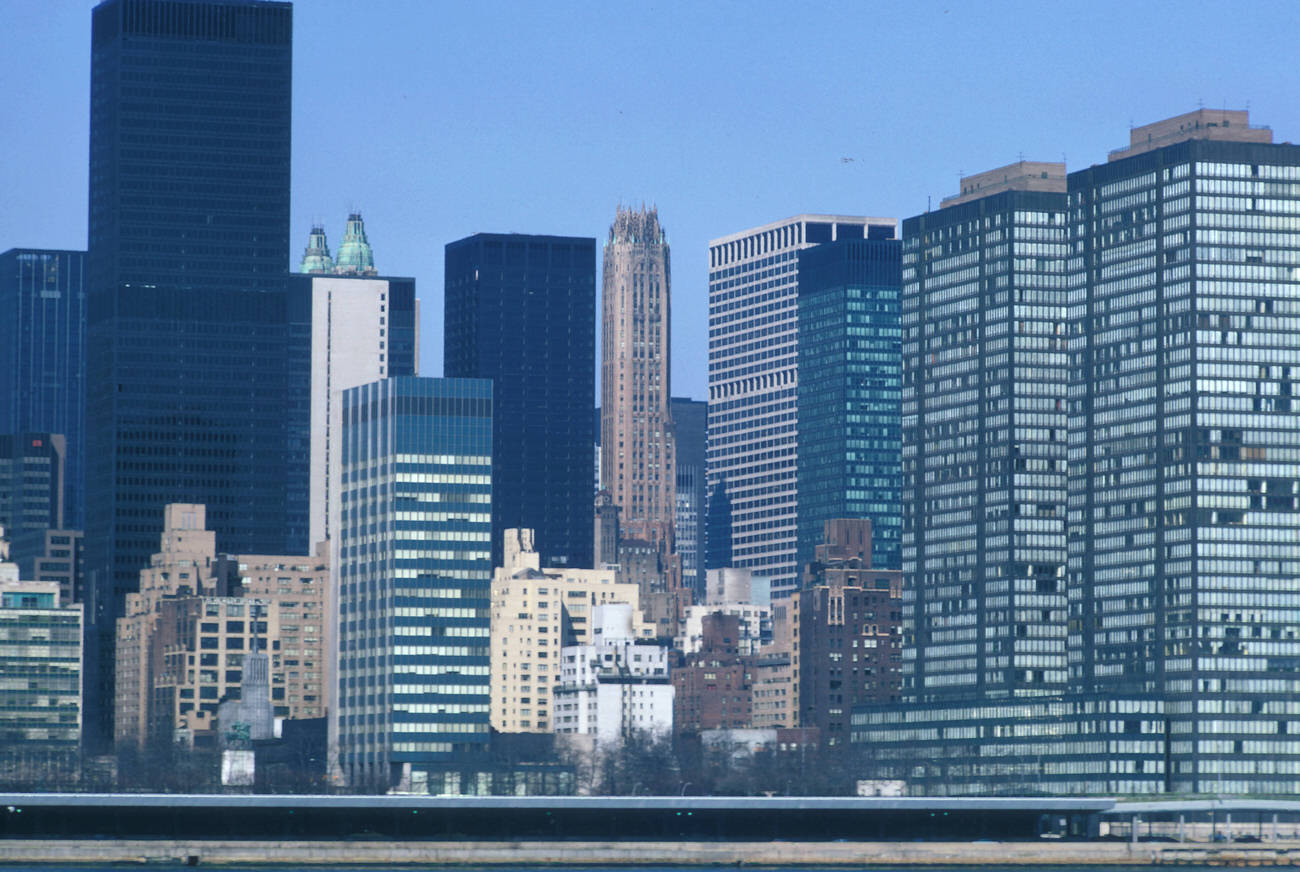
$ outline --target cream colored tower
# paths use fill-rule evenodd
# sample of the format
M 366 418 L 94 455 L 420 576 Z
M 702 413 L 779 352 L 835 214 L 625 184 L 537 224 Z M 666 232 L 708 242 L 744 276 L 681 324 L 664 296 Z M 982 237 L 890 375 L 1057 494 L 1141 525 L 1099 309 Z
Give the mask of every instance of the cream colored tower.
M 532 530 L 507 529 L 504 534 L 504 565 L 495 569 L 491 592 L 491 683 L 490 724 L 500 732 L 553 732 L 551 712 L 553 687 L 560 679 L 562 645 L 591 644 L 591 608 L 612 602 L 632 604 L 635 638 L 654 638 L 654 626 L 642 620 L 636 583 L 616 583 L 614 569 L 540 569 Z

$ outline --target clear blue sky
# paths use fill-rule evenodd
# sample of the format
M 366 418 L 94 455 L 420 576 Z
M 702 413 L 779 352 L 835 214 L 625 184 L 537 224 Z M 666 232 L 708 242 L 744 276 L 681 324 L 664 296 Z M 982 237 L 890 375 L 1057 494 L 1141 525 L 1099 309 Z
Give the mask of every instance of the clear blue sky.
M 1294 65 L 1300 2 L 842 2 L 824 5 L 783 2 L 467 2 L 299 0 L 295 8 L 293 257 L 299 257 L 312 220 L 324 221 L 332 247 L 338 245 L 348 209 L 362 209 L 381 273 L 415 276 L 423 307 L 422 372 L 440 375 L 443 244 L 479 230 L 604 236 L 618 203 L 657 203 L 673 249 L 673 393 L 704 398 L 706 386 L 707 240 L 804 211 L 908 217 L 957 189 L 958 176 L 1025 159 L 1067 160 L 1072 170 L 1105 160 L 1106 151 L 1126 144 L 1129 127 L 1205 106 L 1251 109 L 1253 123 L 1273 126 L 1276 141 L 1300 140 L 1300 78 Z M 0 204 L 0 247 L 85 247 L 90 0 L 0 0 Z

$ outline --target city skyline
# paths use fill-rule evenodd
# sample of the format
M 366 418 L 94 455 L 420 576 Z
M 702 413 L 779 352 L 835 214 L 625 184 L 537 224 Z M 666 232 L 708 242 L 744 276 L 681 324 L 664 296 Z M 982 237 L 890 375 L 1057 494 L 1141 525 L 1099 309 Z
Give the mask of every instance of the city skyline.
M 366 159 L 346 137 L 309 136 L 306 162 L 349 159 L 308 197 L 356 183 L 386 204 L 398 201 L 372 169 L 405 171 L 399 221 L 377 220 L 381 274 L 356 200 L 333 258 L 322 219 L 313 215 L 298 263 L 292 144 L 320 115 L 292 99 L 376 67 L 359 45 L 340 67 L 314 76 L 297 69 L 295 42 L 311 53 L 325 0 L 301 20 L 288 0 L 100 0 L 92 9 L 85 252 L 54 239 L 13 239 L 1 259 L 0 318 L 15 320 L 1 397 L 72 397 L 63 423 L 38 415 L 0 440 L 0 612 L 79 602 L 82 760 L 144 741 L 221 752 L 221 785 L 253 783 L 225 757 L 272 735 L 273 713 L 314 734 L 319 784 L 440 794 L 532 791 L 549 773 L 580 794 L 578 752 L 598 770 L 641 743 L 678 755 L 710 725 L 769 729 L 772 749 L 814 748 L 843 751 L 836 764 L 910 794 L 983 792 L 1293 794 L 1300 791 L 1300 316 L 1300 146 L 1286 140 L 1295 119 L 1230 99 L 1231 109 L 1167 100 L 1081 162 L 1034 153 L 980 164 L 917 209 L 872 184 L 913 185 L 933 148 L 977 158 L 996 128 L 1058 129 L 1032 115 L 944 114 L 935 106 L 973 86 L 916 56 L 906 70 L 948 89 L 889 112 L 883 56 L 835 69 L 836 41 L 815 68 L 802 59 L 814 23 L 791 17 L 792 50 L 734 69 L 700 102 L 672 60 L 698 36 L 658 32 L 730 21 L 714 10 L 637 11 L 578 35 L 585 8 L 438 15 L 439 34 L 486 42 L 479 66 L 429 90 L 424 57 L 403 68 L 406 35 L 391 35 L 382 68 L 401 71 L 336 128 L 371 123 Z M 596 209 L 604 188 L 669 179 L 708 245 L 673 240 L 673 200 L 621 196 L 606 236 L 555 235 Z M 706 255 L 707 317 L 674 324 L 670 249 Z M 831 196 L 819 183 L 821 122 L 877 145 L 834 159 L 842 182 Z M 886 36 L 913 19 L 893 10 L 818 13 L 815 27 L 859 22 Z M 965 27 L 963 37 L 1039 33 L 1007 4 Z M 443 248 L 443 277 L 401 267 L 421 217 L 424 248 Z M 498 213 L 529 231 L 442 235 L 449 223 Z M 421 139 L 409 122 L 436 102 L 447 110 L 446 139 Z M 1105 131 L 1108 115 L 1071 91 L 1055 110 Z M 630 127 L 679 124 L 675 141 L 600 123 L 625 104 Z M 0 783 L 46 735 L 0 731 L 28 744 L 0 757 Z M 708 72 L 733 50 L 729 31 L 695 46 Z M 570 116 L 569 138 L 600 130 L 574 153 L 549 142 Z M 1027 74 L 1042 48 L 1016 45 L 1006 64 Z M 431 207 L 423 186 L 445 182 L 443 155 L 461 172 Z M 799 201 L 840 211 L 766 210 L 796 188 Z M 18 706 L 42 706 L 31 685 L 2 688 Z M 418 104 L 368 116 L 408 85 Z M 81 480 L 85 523 L 64 518 Z M 501 43 L 540 47 L 494 64 Z M 458 185 L 489 175 L 472 207 Z M 927 50 L 951 28 L 937 7 Z M 573 734 L 531 745 L 510 733 Z M 599 59 L 598 77 L 558 87 Z M 62 246 L 67 268 L 33 257 Z M 384 19 L 417 23 L 423 6 Z M 515 185 L 503 207 L 495 183 Z
M 915 215 L 953 190 L 958 176 L 1025 159 L 1066 161 L 1071 172 L 1105 160 L 1116 130 L 1205 106 L 1250 106 L 1253 117 L 1282 131 L 1300 128 L 1300 111 L 1274 83 L 1269 59 L 1284 56 L 1286 29 L 1258 25 L 1290 14 L 1281 3 L 1260 4 L 1239 19 L 1197 6 L 1170 17 L 1162 6 L 1091 5 L 1087 11 L 1006 4 L 966 9 L 936 4 L 829 10 L 814 16 L 763 3 L 738 16 L 724 7 L 631 9 L 615 19 L 588 5 L 452 9 L 395 4 L 341 27 L 343 4 L 320 0 L 295 15 L 295 89 L 291 259 L 313 223 L 355 207 L 365 214 L 372 237 L 383 240 L 385 274 L 416 277 L 424 301 L 421 373 L 441 374 L 442 245 L 475 232 L 528 232 L 600 237 L 617 202 L 658 204 L 669 216 L 677 264 L 673 375 L 678 395 L 703 399 L 708 239 L 807 211 Z M 11 156 L 0 177 L 14 207 L 0 218 L 1 247 L 84 249 L 90 2 L 13 6 L 7 17 L 11 39 L 0 69 L 7 81 L 27 83 L 0 96 L 0 136 Z M 1112 81 L 1136 57 L 1144 58 L 1140 86 L 1118 93 Z M 1077 43 L 1087 43 L 1091 64 L 1059 64 Z M 445 33 L 439 53 L 421 50 L 431 33 Z M 616 71 L 653 64 L 653 75 L 629 77 Z M 1155 46 L 1144 35 L 1157 31 L 1177 37 Z

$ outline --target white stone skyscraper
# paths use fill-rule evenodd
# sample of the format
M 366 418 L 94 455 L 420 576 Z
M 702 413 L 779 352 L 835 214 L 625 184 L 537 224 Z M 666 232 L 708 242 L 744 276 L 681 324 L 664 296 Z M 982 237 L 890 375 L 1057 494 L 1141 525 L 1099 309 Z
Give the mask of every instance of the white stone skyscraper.
M 415 375 L 418 367 L 418 309 L 414 278 L 380 277 L 374 269 L 373 255 L 358 213 L 349 215 L 347 242 L 353 267 L 331 258 L 323 228 L 314 224 L 298 272 L 289 278 L 294 308 L 309 313 L 311 326 L 309 540 L 314 545 L 331 537 L 337 523 L 339 482 L 338 437 L 342 391 L 386 377 Z M 346 252 L 340 248 L 340 261 Z M 364 271 L 355 265 L 365 263 Z

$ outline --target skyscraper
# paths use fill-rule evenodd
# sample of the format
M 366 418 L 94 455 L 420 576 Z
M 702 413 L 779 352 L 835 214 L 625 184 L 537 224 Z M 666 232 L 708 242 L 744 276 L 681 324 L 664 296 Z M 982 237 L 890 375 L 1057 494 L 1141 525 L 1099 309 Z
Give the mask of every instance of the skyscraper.
M 429 783 L 486 748 L 489 726 L 490 535 L 491 531 L 492 385 L 487 380 L 393 377 L 343 392 L 341 520 L 337 542 L 339 600 L 337 714 L 330 719 L 338 767 L 353 786 Z
M 1112 152 L 1108 163 L 1068 174 L 1065 191 L 1038 205 L 1026 200 L 1009 212 L 1012 322 L 1004 332 L 1013 337 L 1015 441 L 1004 465 L 985 469 L 983 489 L 1002 485 L 1004 473 L 1042 496 L 1012 498 L 1010 546 L 1067 554 L 1063 575 L 1015 557 L 1013 585 L 1003 599 L 986 567 L 985 597 L 965 621 L 951 584 L 904 606 L 917 629 L 910 695 L 922 703 L 904 712 L 866 709 L 854 714 L 854 738 L 900 770 L 923 773 L 913 789 L 949 793 L 1038 790 L 1058 792 L 1292 794 L 1300 789 L 1300 732 L 1295 726 L 1300 657 L 1295 592 L 1300 586 L 1300 486 L 1296 471 L 1296 268 L 1300 255 L 1300 146 L 1273 144 L 1270 130 L 1251 127 L 1245 111 L 1201 110 L 1131 130 L 1129 147 Z M 973 230 L 985 245 L 1001 245 L 995 213 L 990 227 L 930 222 L 905 254 L 905 275 L 947 261 L 950 271 Z M 972 564 L 1000 542 L 987 535 L 980 549 L 943 542 L 927 556 L 917 544 L 916 577 L 946 582 L 930 572 Z M 1016 657 L 1014 674 L 964 701 L 940 692 L 977 662 L 988 672 L 1002 667 L 992 656 Z M 905 447 L 914 425 L 917 441 L 946 458 L 945 431 L 926 431 L 924 402 L 917 426 L 904 419 Z M 948 478 L 947 503 L 916 503 L 935 516 L 963 510 L 961 482 Z M 978 443 L 999 447 L 984 427 L 1002 427 L 1001 409 L 982 407 Z M 915 392 L 937 379 L 947 346 L 939 345 Z M 1068 471 L 1060 468 L 1058 422 L 1064 414 Z M 1064 268 L 1030 279 L 1068 246 Z M 997 520 L 995 504 L 975 504 L 974 520 Z M 1040 172 L 1010 172 L 1022 183 L 1042 184 Z M 1066 346 L 1056 341 L 1058 316 L 1065 323 Z M 1056 410 L 1063 380 L 1068 411 Z M 905 345 L 912 339 L 905 294 Z
M 676 495 L 675 548 L 681 559 L 683 584 L 693 589 L 698 600 L 702 599 L 705 591 L 706 561 L 706 466 L 707 402 L 675 397 L 670 400 L 676 438 Z
M 66 441 L 66 476 L 64 486 L 64 525 L 80 530 L 83 522 L 86 299 L 84 281 L 85 252 L 12 248 L 0 255 L 0 327 L 0 434 L 49 433 L 62 434 Z
M 903 222 L 903 444 L 904 696 L 919 701 L 960 698 L 985 700 L 1060 692 L 1065 689 L 1065 354 L 1064 318 L 1066 245 L 1064 164 L 1022 162 L 962 179 L 960 194 L 943 200 L 940 209 Z
M 896 222 L 892 219 L 822 215 L 802 215 L 716 239 L 709 243 L 709 369 L 708 468 L 710 499 L 724 498 L 730 511 L 730 563 L 769 578 L 774 596 L 783 596 L 798 588 L 799 573 L 796 555 L 796 521 L 798 346 L 798 250 L 837 240 L 894 237 Z M 710 525 L 710 535 L 721 553 L 723 532 Z M 726 515 L 709 509 L 715 519 Z
M 491 379 L 493 383 L 493 565 L 502 560 L 502 537 L 506 529 L 534 529 L 542 566 L 590 567 L 592 563 L 592 507 L 594 355 L 595 351 L 595 239 L 513 234 L 477 234 L 446 245 L 444 371 L 446 377 Z
M 1296 725 L 1300 687 L 1300 447 L 1300 145 L 1273 144 L 1271 131 L 1250 126 L 1247 111 L 1201 110 L 1132 129 L 1128 148 L 1112 152 L 1108 163 L 1069 174 L 1069 221 L 1073 246 L 1069 262 L 1069 665 L 1072 683 L 1085 693 L 1152 700 L 1163 706 L 1167 754 L 1166 789 L 1182 792 L 1293 793 L 1300 789 L 1300 730 Z
M 289 253 L 289 209 L 292 10 L 290 4 L 244 0 L 106 0 L 93 11 L 87 278 L 87 388 L 86 557 L 93 599 L 88 610 L 87 711 L 91 736 L 111 736 L 112 625 L 155 547 L 165 504 L 180 501 L 206 504 L 211 525 L 229 550 L 245 553 L 306 553 L 310 336 L 306 312 L 293 311 L 285 288 Z
M 342 390 L 391 376 L 416 375 L 418 339 L 418 307 L 414 279 L 378 276 L 368 244 L 363 260 L 369 263 L 370 274 L 362 275 L 336 266 L 328 254 L 323 231 L 314 226 L 299 271 L 288 280 L 294 311 L 309 312 L 311 356 L 310 397 L 310 517 L 307 537 L 312 546 L 332 536 L 338 508 L 335 495 L 340 491 L 338 438 Z M 348 225 L 360 225 L 360 217 L 354 212 Z
M 797 552 L 801 567 L 813 560 L 816 546 L 823 541 L 823 524 L 833 519 L 868 519 L 871 532 L 871 565 L 879 569 L 900 569 L 901 527 L 901 448 L 900 425 L 901 363 L 899 298 L 901 279 L 900 243 L 893 239 L 847 239 L 798 252 L 798 365 L 800 376 L 797 400 L 798 429 L 796 474 L 798 499 Z
M 602 482 L 620 509 L 620 523 L 623 537 L 657 543 L 665 554 L 672 552 L 676 509 L 676 458 L 675 433 L 670 404 L 670 249 L 656 209 L 631 210 L 619 207 L 604 248 L 602 299 L 601 413 Z
M 43 553 L 47 531 L 63 529 L 65 515 L 66 441 L 61 434 L 39 433 L 24 433 L 15 435 L 0 434 L 0 524 L 12 546 L 11 551 L 15 564 L 31 565 L 30 561 Z M 40 580 L 28 575 L 27 580 Z

